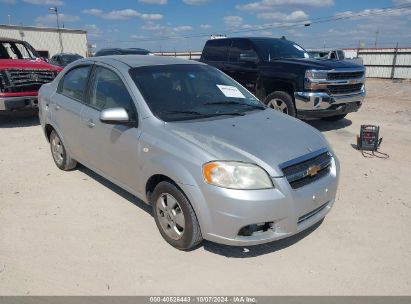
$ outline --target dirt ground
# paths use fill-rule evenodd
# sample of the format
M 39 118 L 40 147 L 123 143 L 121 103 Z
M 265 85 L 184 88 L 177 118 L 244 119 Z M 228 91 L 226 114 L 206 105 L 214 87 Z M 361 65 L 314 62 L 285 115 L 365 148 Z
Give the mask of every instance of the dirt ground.
M 321 224 L 300 235 L 274 243 L 247 248 L 231 247 L 205 242 L 202 247 L 190 252 L 181 252 L 168 245 L 161 237 L 150 214 L 150 209 L 131 195 L 83 167 L 71 172 L 63 172 L 57 169 L 52 160 L 48 145 L 35 116 L 0 117 L 0 295 L 7 295 L 197 295 L 201 294 L 250 295 L 411 295 L 411 82 L 395 83 L 390 81 L 367 80 L 368 95 L 362 109 L 338 123 L 315 121 L 309 123 L 321 131 L 333 146 L 342 166 L 338 198 L 332 211 Z M 365 159 L 352 146 L 361 124 L 380 124 L 383 141 L 381 150 L 391 155 L 389 159 Z

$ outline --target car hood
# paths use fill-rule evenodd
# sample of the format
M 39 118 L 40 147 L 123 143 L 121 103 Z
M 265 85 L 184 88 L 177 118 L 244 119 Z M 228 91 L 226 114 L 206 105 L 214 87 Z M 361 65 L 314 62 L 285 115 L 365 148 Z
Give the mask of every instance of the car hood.
M 288 59 L 281 59 L 270 62 L 269 65 L 272 64 L 279 63 L 299 65 L 307 68 L 314 69 L 326 69 L 324 70 L 343 68 L 353 68 L 364 69 L 364 67 L 360 65 L 348 61 L 340 60 L 320 59 L 310 58 L 292 58 Z
M 203 121 L 170 122 L 164 127 L 183 140 L 195 145 L 207 153 L 210 160 L 227 160 L 254 163 L 262 167 L 273 177 L 284 176 L 279 165 L 285 162 L 324 148 L 328 148 L 328 144 L 320 132 L 303 122 L 270 109 L 262 111 L 250 113 L 244 116 Z
M 58 72 L 62 70 L 62 68 L 50 64 L 40 59 L 31 60 L 27 59 L 28 60 L 22 59 L 0 59 L 0 65 L 2 69 L 41 69 L 57 71 Z

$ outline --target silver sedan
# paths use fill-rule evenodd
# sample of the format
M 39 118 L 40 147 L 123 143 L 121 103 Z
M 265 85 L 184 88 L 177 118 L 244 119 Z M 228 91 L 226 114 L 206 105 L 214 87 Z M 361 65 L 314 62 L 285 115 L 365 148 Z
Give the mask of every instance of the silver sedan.
M 329 211 L 334 203 L 338 181 L 339 163 L 324 137 L 316 130 L 302 122 L 266 107 L 244 88 L 225 74 L 210 66 L 192 61 L 161 57 L 137 56 L 112 56 L 82 59 L 71 64 L 50 84 L 43 85 L 39 93 L 39 116 L 45 134 L 50 143 L 52 155 L 57 167 L 63 170 L 73 170 L 79 162 L 151 205 L 158 229 L 166 241 L 176 248 L 186 250 L 196 247 L 203 239 L 230 245 L 255 245 L 276 240 L 293 235 L 319 222 Z

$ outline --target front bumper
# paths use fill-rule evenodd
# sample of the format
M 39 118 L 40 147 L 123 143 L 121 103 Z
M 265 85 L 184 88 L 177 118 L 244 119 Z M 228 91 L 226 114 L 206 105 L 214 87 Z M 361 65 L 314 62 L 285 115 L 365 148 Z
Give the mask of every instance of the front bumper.
M 20 96 L 6 97 L 0 96 L 0 111 L 25 110 L 23 109 L 34 109 L 38 108 L 38 103 L 37 96 Z
M 345 95 L 332 95 L 322 92 L 295 92 L 294 95 L 298 118 L 318 118 L 331 116 L 350 113 L 351 112 L 356 112 L 361 106 L 366 94 L 365 88 L 357 93 Z
M 310 184 L 296 190 L 292 189 L 285 177 L 272 178 L 275 188 L 262 190 L 235 190 L 221 188 L 205 184 L 201 188 L 189 187 L 191 189 L 183 189 L 191 201 L 195 201 L 197 207 L 196 211 L 200 222 L 203 237 L 207 240 L 222 244 L 238 246 L 255 245 L 270 242 L 294 235 L 312 226 L 324 218 L 334 203 L 337 189 L 339 169 L 338 159 L 333 158 L 331 170 L 328 175 Z M 242 228 L 252 225 L 270 223 L 270 227 L 264 231 L 258 231 L 248 236 L 241 235 Z

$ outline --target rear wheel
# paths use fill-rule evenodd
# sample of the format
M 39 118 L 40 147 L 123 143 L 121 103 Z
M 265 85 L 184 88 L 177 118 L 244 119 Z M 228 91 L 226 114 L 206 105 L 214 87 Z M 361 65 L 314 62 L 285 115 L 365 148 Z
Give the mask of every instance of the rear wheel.
M 345 118 L 347 114 L 343 114 L 339 115 L 336 115 L 327 117 L 323 117 L 322 119 L 328 121 L 337 121 L 341 120 Z
M 296 116 L 296 110 L 293 101 L 292 97 L 287 93 L 282 91 L 277 91 L 268 95 L 265 100 L 265 104 L 269 107 L 273 109 L 294 117 Z
M 57 133 L 53 130 L 50 135 L 50 146 L 53 159 L 58 168 L 62 170 L 67 171 L 73 169 L 77 166 L 77 162 L 70 157 L 67 152 L 61 139 Z
M 202 237 L 199 224 L 193 208 L 185 196 L 180 189 L 170 182 L 164 181 L 157 185 L 152 195 L 152 201 L 153 213 L 156 224 L 163 238 L 170 244 L 176 248 L 182 250 L 188 250 L 192 249 L 202 241 Z

